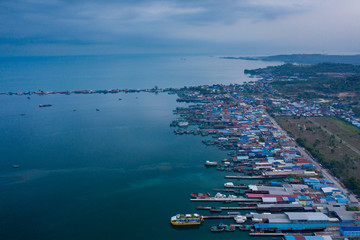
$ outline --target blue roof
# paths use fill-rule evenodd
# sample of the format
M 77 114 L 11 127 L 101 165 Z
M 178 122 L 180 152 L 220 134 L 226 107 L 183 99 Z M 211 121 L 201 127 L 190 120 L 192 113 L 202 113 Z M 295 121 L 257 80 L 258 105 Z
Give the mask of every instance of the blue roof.
M 325 239 L 321 236 L 304 236 L 305 238 L 305 240 L 323 240 Z
M 296 238 L 292 235 L 285 235 L 284 238 L 285 236 L 285 240 L 296 240 Z
M 360 226 L 342 226 L 344 227 L 340 227 L 340 231 L 360 231 Z

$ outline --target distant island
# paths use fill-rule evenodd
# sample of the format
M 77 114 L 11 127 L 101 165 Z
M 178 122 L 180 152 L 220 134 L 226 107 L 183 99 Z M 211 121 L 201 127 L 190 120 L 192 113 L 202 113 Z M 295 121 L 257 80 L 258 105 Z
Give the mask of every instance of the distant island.
M 337 55 L 315 54 L 291 54 L 289 55 L 277 55 L 269 56 L 247 57 L 220 57 L 223 59 L 239 59 L 243 60 L 264 61 L 278 61 L 288 63 L 307 64 L 328 63 L 338 63 L 349 64 L 360 65 L 360 55 Z

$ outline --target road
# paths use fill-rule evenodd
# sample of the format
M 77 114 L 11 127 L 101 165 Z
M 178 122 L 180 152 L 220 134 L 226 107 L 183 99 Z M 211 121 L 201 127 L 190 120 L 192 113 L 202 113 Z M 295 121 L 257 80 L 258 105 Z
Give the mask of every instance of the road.
M 335 186 L 346 195 L 350 202 L 355 202 L 359 205 L 359 201 L 353 193 L 352 193 L 347 189 L 339 182 L 337 178 L 333 177 L 330 172 L 329 172 L 325 169 L 313 158 L 311 154 L 310 154 L 303 148 L 297 145 L 298 144 L 289 137 L 290 141 L 291 141 L 296 145 L 302 156 L 313 163 L 320 171 L 325 178 L 334 183 Z M 287 134 L 279 125 L 273 118 L 266 113 L 270 119 L 273 124 L 284 134 L 287 136 Z
M 345 145 L 355 152 L 360 155 L 360 151 L 348 143 L 331 132 L 327 129 L 323 127 L 312 119 L 308 118 L 306 119 L 308 120 L 314 124 L 315 125 L 319 127 L 330 135 L 336 136 L 335 137 L 335 139 L 339 141 L 340 143 L 340 141 Z

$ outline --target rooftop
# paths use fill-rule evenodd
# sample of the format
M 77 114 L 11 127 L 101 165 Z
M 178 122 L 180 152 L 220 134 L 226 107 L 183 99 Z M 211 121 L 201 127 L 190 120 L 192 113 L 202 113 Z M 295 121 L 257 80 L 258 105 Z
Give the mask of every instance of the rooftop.
M 329 221 L 329 217 L 323 213 L 319 212 L 285 212 L 285 213 L 288 217 L 290 221 Z

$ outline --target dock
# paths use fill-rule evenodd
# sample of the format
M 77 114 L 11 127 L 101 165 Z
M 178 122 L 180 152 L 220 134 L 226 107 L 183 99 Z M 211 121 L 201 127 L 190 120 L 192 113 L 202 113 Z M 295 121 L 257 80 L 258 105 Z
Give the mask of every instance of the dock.
M 288 234 L 282 233 L 262 233 L 250 232 L 249 235 L 252 236 L 283 236 Z
M 263 201 L 260 199 L 256 199 L 240 198 L 219 198 L 212 197 L 208 198 L 200 198 L 190 199 L 190 201 L 195 202 L 229 202 L 227 203 L 234 202 L 259 202 Z
M 247 176 L 237 175 L 235 176 L 225 176 L 225 178 L 230 179 L 268 179 L 272 177 L 261 176 L 263 175 L 251 176 Z
M 209 216 L 203 216 L 204 219 L 234 219 L 234 215 L 211 215 Z
M 253 206 L 251 207 L 218 207 L 222 210 L 257 210 L 257 206 Z M 201 210 L 209 210 L 215 208 L 213 207 L 199 207 L 196 209 Z
M 229 189 L 233 188 L 238 189 L 248 189 L 248 186 L 238 186 L 234 185 L 236 186 L 225 186 L 225 188 Z
M 213 189 L 213 191 L 220 192 L 234 192 L 237 190 L 233 189 L 215 189 L 217 188 Z

